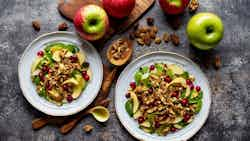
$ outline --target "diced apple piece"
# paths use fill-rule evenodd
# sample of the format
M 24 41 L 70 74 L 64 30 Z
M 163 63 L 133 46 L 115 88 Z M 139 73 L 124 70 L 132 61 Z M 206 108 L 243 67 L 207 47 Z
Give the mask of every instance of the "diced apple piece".
M 85 62 L 86 58 L 86 56 L 82 53 L 84 52 L 82 52 L 76 53 L 77 56 L 80 64 L 83 64 Z
M 79 85 L 79 80 L 78 82 L 75 78 L 71 78 L 67 80 L 62 83 L 65 84 L 70 83 L 75 85 Z
M 60 62 L 61 60 L 60 52 L 62 51 L 58 50 L 54 52 L 52 56 L 52 59 L 57 62 Z
M 143 115 L 143 114 L 139 109 L 133 116 L 134 119 L 138 119 L 139 117 Z
M 82 77 L 82 76 L 78 74 L 77 76 L 76 74 L 76 80 L 78 81 L 78 85 L 75 85 L 73 88 L 73 94 L 72 95 L 73 99 L 76 99 L 81 95 L 82 91 L 86 86 L 86 82 Z
M 57 102 L 61 102 L 63 100 L 63 96 L 58 93 L 59 92 L 54 89 L 50 90 L 52 91 L 48 91 L 48 94 L 51 99 Z
M 148 121 L 144 121 L 144 122 L 139 125 L 141 126 L 150 128 L 148 127 L 151 127 L 151 123 Z
M 36 59 L 33 63 L 31 69 L 31 73 L 33 73 L 36 69 L 42 59 L 43 58 L 36 58 Z

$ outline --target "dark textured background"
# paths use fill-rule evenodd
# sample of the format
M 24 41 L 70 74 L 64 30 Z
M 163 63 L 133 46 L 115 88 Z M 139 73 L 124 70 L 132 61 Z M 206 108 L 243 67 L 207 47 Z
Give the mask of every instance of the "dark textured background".
M 175 47 L 170 43 L 166 45 L 157 47 L 135 47 L 134 58 L 147 52 L 158 50 L 170 51 L 179 53 L 189 57 L 199 64 L 208 77 L 213 90 L 212 99 L 212 106 L 208 120 L 204 126 L 191 140 L 198 141 L 245 141 L 250 140 L 250 52 L 249 48 L 250 40 L 250 0 L 200 0 L 201 5 L 199 11 L 205 11 L 214 12 L 221 16 L 225 25 L 225 37 L 215 50 L 206 53 L 198 52 L 189 47 L 185 34 L 185 30 L 186 24 L 191 15 L 186 12 L 182 17 L 182 24 L 179 30 L 175 31 L 181 37 L 181 46 Z M 134 139 L 124 129 L 117 119 L 115 113 L 112 113 L 111 119 L 104 125 L 97 123 L 90 117 L 85 118 L 69 135 L 61 135 L 56 127 L 52 126 L 48 126 L 38 131 L 33 131 L 31 127 L 31 122 L 33 118 L 37 117 L 42 114 L 34 109 L 24 98 L 18 84 L 17 67 L 19 57 L 30 42 L 41 34 L 57 30 L 57 26 L 60 22 L 65 21 L 70 25 L 69 31 L 74 31 L 73 25 L 69 22 L 62 18 L 56 9 L 58 3 L 54 0 L 0 0 L 0 141 L 76 141 L 80 140 L 85 141 L 133 141 Z M 160 28 L 160 32 L 167 31 L 170 33 L 175 32 L 167 23 L 168 19 L 164 16 L 157 3 L 139 22 L 144 23 L 146 17 L 151 16 L 155 17 L 156 23 Z M 210 65 L 205 65 L 212 60 L 216 54 L 221 56 L 223 65 L 221 69 L 217 71 Z M 35 32 L 31 26 L 31 21 L 35 19 L 40 19 L 42 24 L 41 32 Z M 91 134 L 87 134 L 82 131 L 82 126 L 86 124 L 92 124 L 95 128 Z M 114 94 L 114 89 L 112 89 L 111 96 Z M 103 50 L 102 57 L 105 59 Z M 112 103 L 110 109 L 114 108 Z M 121 35 L 112 38 L 115 39 Z

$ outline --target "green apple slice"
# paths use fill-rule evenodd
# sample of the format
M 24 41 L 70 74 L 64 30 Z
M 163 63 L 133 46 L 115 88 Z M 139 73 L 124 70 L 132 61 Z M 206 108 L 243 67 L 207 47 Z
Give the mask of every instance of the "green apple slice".
M 184 72 L 184 70 L 180 67 L 175 64 L 172 64 L 168 66 L 168 70 L 169 68 L 174 74 L 179 75 L 183 74 Z
M 61 102 L 63 99 L 63 98 L 59 93 L 59 92 L 54 89 L 50 90 L 52 91 L 48 91 L 48 94 L 51 99 L 57 102 Z
M 86 56 L 82 53 L 84 52 L 78 52 L 80 53 L 76 53 L 76 55 L 78 59 L 80 64 L 83 64 L 85 62 L 86 58 Z
M 77 81 L 78 81 L 78 85 L 75 85 L 73 88 L 73 94 L 72 95 L 73 99 L 77 99 L 81 94 L 82 90 L 86 87 L 87 83 L 86 82 L 82 77 L 80 74 L 78 74 L 75 76 Z
M 61 52 L 62 51 L 58 50 L 54 52 L 52 56 L 52 59 L 57 62 L 60 62 L 61 60 L 60 54 Z
M 67 80 L 62 83 L 65 84 L 70 83 L 75 85 L 79 85 L 79 81 L 74 78 L 71 78 Z
M 168 87 L 173 84 L 179 83 L 184 87 L 186 88 L 187 87 L 186 80 L 184 78 L 180 77 L 177 78 L 176 78 L 170 83 L 169 83 L 167 87 Z
M 31 69 L 31 73 L 33 73 L 37 68 L 37 67 L 41 61 L 43 59 L 39 57 L 40 58 L 36 58 L 36 59 L 33 63 Z
M 133 113 L 136 113 L 139 107 L 139 101 L 135 93 L 134 92 L 130 92 L 131 97 L 133 104 Z
M 144 121 L 144 122 L 140 124 L 140 126 L 147 127 L 147 128 L 151 127 L 151 123 L 148 121 Z

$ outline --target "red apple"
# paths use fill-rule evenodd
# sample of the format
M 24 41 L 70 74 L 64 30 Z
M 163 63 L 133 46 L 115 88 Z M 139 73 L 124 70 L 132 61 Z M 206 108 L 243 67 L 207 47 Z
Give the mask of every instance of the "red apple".
M 105 10 L 106 10 L 109 15 L 115 18 L 118 18 L 119 19 L 127 17 L 132 11 L 135 6 L 135 0 L 103 0 L 103 6 Z
M 109 24 L 109 20 L 107 14 L 103 8 L 97 5 L 91 4 L 84 6 L 78 10 L 74 18 L 74 24 L 77 31 L 82 38 L 87 40 L 92 41 L 98 40 L 102 38 L 108 30 Z
M 188 5 L 190 0 L 159 0 L 160 5 L 163 10 L 166 14 L 173 15 L 179 14 L 183 13 L 185 9 Z

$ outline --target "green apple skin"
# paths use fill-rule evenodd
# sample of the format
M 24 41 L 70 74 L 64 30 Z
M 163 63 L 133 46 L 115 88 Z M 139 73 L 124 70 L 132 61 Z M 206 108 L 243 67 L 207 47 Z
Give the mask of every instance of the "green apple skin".
M 188 23 L 187 28 L 187 32 L 188 38 L 193 46 L 194 46 L 199 49 L 204 50 L 208 50 L 213 48 L 222 40 L 224 33 L 224 27 L 221 19 L 216 15 L 212 13 L 198 13 L 192 17 Z
M 104 9 L 97 5 L 91 4 L 90 5 L 86 5 L 79 9 L 75 16 L 74 20 L 74 24 L 77 30 L 81 37 L 87 40 L 92 41 L 98 40 L 104 36 L 108 29 L 109 25 L 109 20 L 107 14 L 104 10 Z

